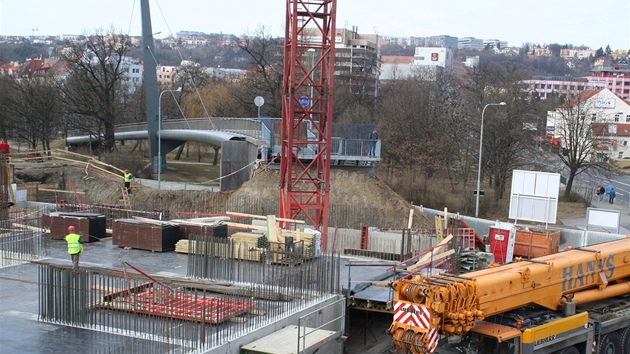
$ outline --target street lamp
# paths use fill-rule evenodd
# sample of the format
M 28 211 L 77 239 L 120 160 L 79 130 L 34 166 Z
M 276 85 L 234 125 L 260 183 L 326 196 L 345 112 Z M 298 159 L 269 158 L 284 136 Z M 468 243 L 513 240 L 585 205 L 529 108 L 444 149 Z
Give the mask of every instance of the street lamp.
M 181 87 L 175 90 L 165 90 L 160 93 L 158 101 L 158 112 L 159 122 L 157 134 L 158 134 L 158 168 L 157 172 L 158 176 L 158 191 L 160 190 L 161 184 L 162 158 L 161 149 L 161 138 L 162 118 L 162 114 L 161 105 L 162 95 L 166 92 L 170 92 L 172 93 L 177 92 L 181 92 Z
M 480 189 L 481 171 L 482 153 L 483 133 L 484 117 L 485 111 L 488 106 L 505 106 L 506 104 L 504 101 L 499 103 L 490 103 L 485 105 L 482 111 L 480 131 L 479 153 L 478 162 L 477 190 L 476 191 L 476 205 L 475 216 L 477 219 L 479 212 L 479 207 Z
M 311 57 L 311 71 L 310 78 L 311 80 L 310 87 L 311 106 L 313 104 L 314 96 L 314 71 L 314 59 L 315 51 L 317 51 L 313 48 L 306 50 L 310 53 Z

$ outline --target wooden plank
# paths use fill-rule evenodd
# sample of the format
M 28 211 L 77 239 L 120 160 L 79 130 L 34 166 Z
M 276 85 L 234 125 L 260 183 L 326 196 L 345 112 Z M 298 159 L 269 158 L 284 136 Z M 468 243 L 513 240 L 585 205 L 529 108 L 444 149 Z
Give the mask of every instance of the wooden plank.
M 47 233 L 50 230 L 43 228 L 35 227 L 33 226 L 25 225 L 18 223 L 14 223 L 11 225 L 17 228 L 21 228 L 39 232 Z
M 245 217 L 260 219 L 266 220 L 267 216 L 258 215 L 252 214 L 240 213 L 227 211 L 226 214 L 231 215 Z M 274 218 L 278 221 L 282 221 L 296 223 L 304 224 L 305 222 L 301 220 L 290 219 L 284 218 L 276 218 L 278 217 Z
M 453 236 L 454 235 L 449 235 L 449 236 L 445 238 L 433 248 L 432 252 L 426 254 L 415 263 L 417 264 L 422 263 L 429 259 L 437 253 L 441 252 L 441 250 L 446 244 L 452 240 Z M 413 264 L 410 268 L 415 266 Z
M 79 194 L 87 194 L 84 192 L 76 191 L 78 192 L 64 190 L 54 189 L 42 188 L 37 189 L 40 191 L 49 192 L 60 193 Z
M 410 272 L 422 266 L 429 264 L 429 263 L 438 261 L 443 259 L 455 253 L 455 250 L 449 250 L 438 255 L 434 255 L 434 257 L 432 258 L 426 259 L 421 262 L 420 261 L 413 265 L 407 268 L 407 270 L 397 270 L 397 272 Z

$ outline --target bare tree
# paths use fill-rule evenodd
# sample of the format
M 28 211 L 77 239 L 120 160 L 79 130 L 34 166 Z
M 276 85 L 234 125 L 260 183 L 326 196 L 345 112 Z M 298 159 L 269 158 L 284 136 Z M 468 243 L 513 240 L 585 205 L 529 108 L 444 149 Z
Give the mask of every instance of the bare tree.
M 50 150 L 50 142 L 56 135 L 62 116 L 59 93 L 55 80 L 50 77 L 38 77 L 27 79 L 17 79 L 10 77 L 4 77 L 3 80 L 6 85 L 3 97 L 3 110 L 8 113 L 6 123 L 20 139 L 27 141 L 31 148 L 36 149 L 41 146 L 41 150 Z
M 242 89 L 242 85 L 225 81 L 219 81 L 215 83 L 207 86 L 196 93 L 187 95 L 184 101 L 184 106 L 189 117 L 248 117 L 248 111 L 244 109 L 239 100 L 237 101 L 238 91 Z M 201 99 L 204 104 L 200 104 Z
M 394 82 L 387 86 L 377 113 L 379 121 L 378 126 L 380 131 L 379 136 L 382 141 L 385 159 L 394 168 L 406 172 L 419 171 L 426 176 L 431 176 L 436 170 L 440 160 L 435 158 L 439 155 L 440 121 L 433 118 L 436 111 L 436 103 L 434 99 L 436 88 L 435 83 L 412 80 Z
M 122 103 L 122 97 L 129 94 L 131 90 L 127 74 L 129 69 L 130 59 L 125 56 L 129 43 L 128 35 L 116 34 L 114 28 L 106 32 L 99 30 L 88 36 L 84 42 L 72 44 L 62 56 L 69 65 L 69 72 L 66 83 L 63 87 L 64 96 L 67 101 L 70 113 L 82 117 L 82 121 L 77 123 L 76 128 L 81 129 L 92 135 L 97 136 L 105 151 L 112 151 L 115 147 L 114 130 L 116 125 L 122 118 L 124 109 Z
M 573 97 L 558 108 L 552 114 L 555 124 L 555 135 L 561 139 L 561 147 L 558 153 L 560 159 L 567 168 L 569 174 L 565 190 L 565 198 L 570 196 L 576 176 L 590 169 L 596 169 L 602 172 L 607 172 L 611 169 L 607 163 L 595 155 L 596 141 L 595 134 L 601 136 L 610 135 L 616 125 L 603 123 L 597 124 L 592 124 L 591 116 L 601 113 L 601 109 L 596 108 L 593 101 L 588 99 L 588 93 L 582 93 Z M 601 143 L 607 143 L 605 138 Z M 593 129 L 597 129 L 594 135 Z
M 536 139 L 529 139 L 524 132 L 524 124 L 530 120 L 532 107 L 527 99 L 529 95 L 522 88 L 520 82 L 527 77 L 527 73 L 521 65 L 514 61 L 508 59 L 490 64 L 482 62 L 478 69 L 473 70 L 469 73 L 465 88 L 469 104 L 475 107 L 477 119 L 481 119 L 483 108 L 489 103 L 496 103 L 505 102 L 507 107 L 490 109 L 485 112 L 482 166 L 482 173 L 487 176 L 495 188 L 494 199 L 495 204 L 503 197 L 512 171 L 525 165 L 528 157 L 528 150 L 534 143 Z M 480 133 L 481 124 L 476 128 Z
M 283 61 L 283 54 L 282 39 L 272 37 L 264 26 L 259 28 L 253 36 L 244 35 L 239 45 L 240 49 L 248 55 L 254 68 L 252 73 L 248 74 L 242 81 L 242 88 L 248 91 L 237 98 L 244 108 L 253 112 L 255 108 L 253 101 L 256 96 L 263 96 L 265 100 L 266 111 L 270 117 L 282 117 Z
M 207 86 L 215 81 L 208 70 L 208 69 L 201 66 L 197 63 L 185 61 L 177 68 L 174 74 L 174 87 L 164 87 L 164 89 L 174 89 L 181 88 L 182 92 L 194 92 Z

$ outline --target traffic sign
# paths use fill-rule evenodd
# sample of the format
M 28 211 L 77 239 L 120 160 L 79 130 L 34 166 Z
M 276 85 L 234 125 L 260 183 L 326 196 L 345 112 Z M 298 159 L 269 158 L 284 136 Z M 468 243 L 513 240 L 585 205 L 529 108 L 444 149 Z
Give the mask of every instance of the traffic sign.
M 300 97 L 299 101 L 302 106 L 306 106 L 309 105 L 310 101 L 310 98 L 307 96 L 305 95 Z

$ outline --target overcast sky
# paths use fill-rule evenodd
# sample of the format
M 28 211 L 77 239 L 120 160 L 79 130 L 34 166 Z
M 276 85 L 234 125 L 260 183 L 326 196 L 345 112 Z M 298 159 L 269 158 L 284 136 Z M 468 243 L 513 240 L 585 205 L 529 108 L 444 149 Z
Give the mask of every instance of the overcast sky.
M 337 0 L 337 28 L 357 26 L 360 33 L 399 37 L 441 35 L 506 40 L 511 47 L 525 43 L 586 45 L 593 49 L 604 48 L 608 45 L 613 49 L 630 49 L 630 0 L 609 0 L 602 3 L 583 0 L 528 0 L 524 1 L 504 0 Z M 0 0 L 0 35 L 50 35 L 90 33 L 97 29 L 108 29 L 113 26 L 130 35 L 141 35 L 139 0 Z M 150 0 L 153 31 L 160 32 L 157 39 L 184 30 L 208 33 L 252 34 L 263 25 L 275 36 L 284 36 L 286 0 Z

